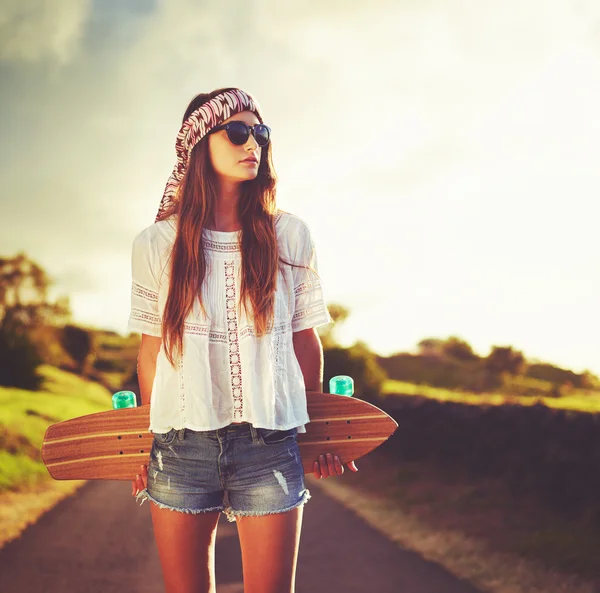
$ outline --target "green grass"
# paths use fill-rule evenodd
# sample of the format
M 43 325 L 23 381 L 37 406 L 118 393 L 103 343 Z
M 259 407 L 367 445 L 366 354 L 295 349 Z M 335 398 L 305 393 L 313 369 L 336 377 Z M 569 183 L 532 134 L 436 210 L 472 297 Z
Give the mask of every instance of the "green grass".
M 461 390 L 453 390 L 389 379 L 383 383 L 382 392 L 383 397 L 392 397 L 396 394 L 420 396 L 441 401 L 449 401 L 474 405 L 497 405 L 512 404 L 526 406 L 541 404 L 558 409 L 588 412 L 600 412 L 600 392 L 575 389 L 572 394 L 558 398 L 554 397 L 508 395 L 494 392 L 478 394 Z
M 49 479 L 48 473 L 42 462 L 33 460 L 26 455 L 20 454 L 14 455 L 0 449 L 0 492 L 4 490 L 26 489 L 44 480 Z
M 0 387 L 0 435 L 4 432 L 12 436 L 21 435 L 30 446 L 12 453 L 5 449 L 0 449 L 0 490 L 26 490 L 32 483 L 51 478 L 42 462 L 32 458 L 27 449 L 41 449 L 46 428 L 51 424 L 83 415 L 111 409 L 111 393 L 99 384 L 85 380 L 78 376 L 43 364 L 39 369 L 39 374 L 45 378 L 41 391 L 30 391 L 21 389 Z

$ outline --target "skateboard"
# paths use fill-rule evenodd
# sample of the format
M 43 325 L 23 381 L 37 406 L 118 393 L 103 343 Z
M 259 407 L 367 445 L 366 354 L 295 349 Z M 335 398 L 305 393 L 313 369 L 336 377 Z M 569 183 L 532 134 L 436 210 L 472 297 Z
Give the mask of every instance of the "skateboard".
M 41 452 L 43 461 L 51 476 L 58 480 L 92 479 L 123 480 L 134 480 L 142 464 L 148 465 L 154 435 L 148 430 L 150 405 L 143 405 L 138 407 L 118 409 L 94 413 L 52 424 L 46 429 Z M 346 464 L 367 454 L 386 441 L 396 430 L 398 423 L 381 409 L 370 403 L 354 397 L 307 391 L 307 406 L 310 422 L 305 425 L 307 433 L 298 433 L 297 438 L 305 475 L 313 473 L 313 465 L 320 455 L 329 452 L 339 457 L 342 464 Z

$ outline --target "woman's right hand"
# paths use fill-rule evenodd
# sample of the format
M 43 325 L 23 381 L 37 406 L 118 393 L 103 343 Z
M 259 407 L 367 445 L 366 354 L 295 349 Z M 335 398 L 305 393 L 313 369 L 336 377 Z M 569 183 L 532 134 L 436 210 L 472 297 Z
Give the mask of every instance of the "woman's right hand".
M 136 475 L 136 479 L 132 480 L 132 496 L 136 495 L 140 492 L 147 487 L 147 482 L 148 470 L 146 465 L 141 465 L 141 473 Z

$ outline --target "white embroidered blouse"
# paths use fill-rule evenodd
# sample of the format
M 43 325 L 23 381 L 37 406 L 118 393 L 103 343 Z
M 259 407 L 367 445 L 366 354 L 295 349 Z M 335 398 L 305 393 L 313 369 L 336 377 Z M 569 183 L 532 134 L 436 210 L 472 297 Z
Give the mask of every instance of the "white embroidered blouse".
M 241 263 L 241 231 L 226 232 L 203 229 L 203 246 L 206 251 L 207 275 L 202 286 L 202 298 L 208 317 L 204 316 L 197 299 L 184 324 L 183 355 L 173 368 L 166 358 L 162 344 L 157 358 L 155 378 L 152 386 L 149 430 L 158 433 L 186 427 L 197 431 L 218 429 L 234 422 L 250 422 L 256 427 L 282 430 L 297 427 L 299 433 L 306 433 L 305 424 L 309 422 L 304 378 L 293 348 L 292 333 L 334 322 L 327 309 L 321 283 L 318 276 L 308 269 L 282 264 L 277 281 L 274 325 L 271 333 L 257 338 L 240 302 Z M 128 324 L 129 330 L 160 337 L 162 315 L 168 294 L 170 267 L 168 259 L 176 234 L 175 218 L 171 217 L 151 225 L 138 234 L 133 243 L 131 308 Z M 316 250 L 307 224 L 295 214 L 278 211 L 275 226 L 281 258 L 299 265 L 309 265 L 318 272 Z

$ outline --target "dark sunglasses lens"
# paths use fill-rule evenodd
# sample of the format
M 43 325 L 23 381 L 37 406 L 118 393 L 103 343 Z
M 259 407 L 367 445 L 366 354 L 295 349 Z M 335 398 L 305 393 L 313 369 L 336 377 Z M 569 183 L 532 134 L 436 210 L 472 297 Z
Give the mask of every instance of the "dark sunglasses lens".
M 244 144 L 248 140 L 249 134 L 249 129 L 244 123 L 238 122 L 232 122 L 227 129 L 227 133 L 230 141 L 234 144 L 239 145 Z
M 261 124 L 254 127 L 254 134 L 256 142 L 260 146 L 265 146 L 269 141 L 270 136 L 269 129 L 266 125 Z

